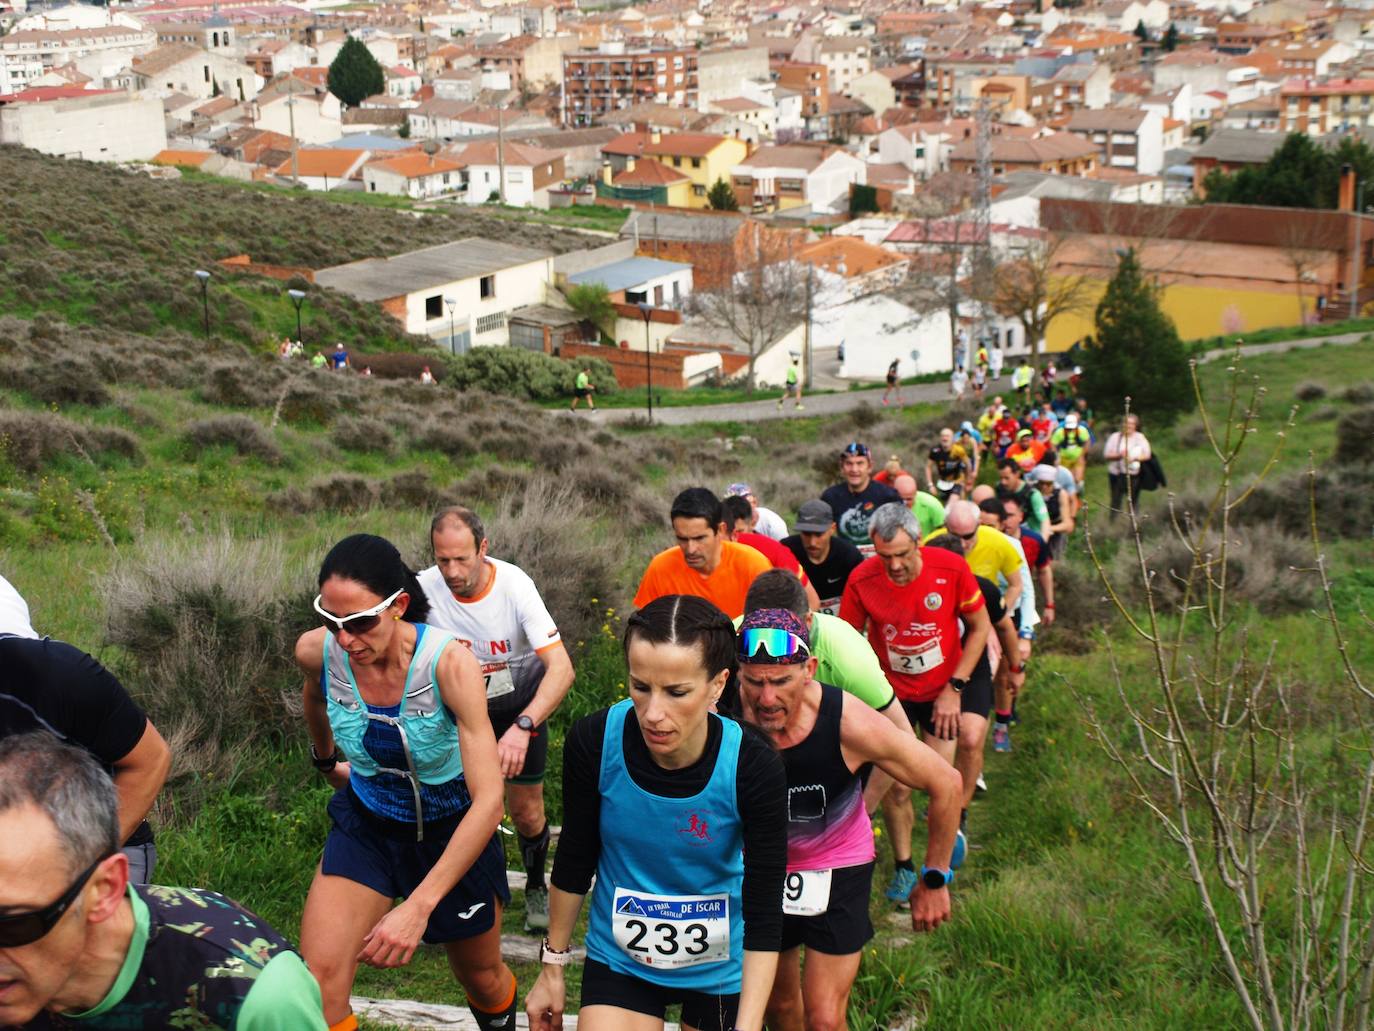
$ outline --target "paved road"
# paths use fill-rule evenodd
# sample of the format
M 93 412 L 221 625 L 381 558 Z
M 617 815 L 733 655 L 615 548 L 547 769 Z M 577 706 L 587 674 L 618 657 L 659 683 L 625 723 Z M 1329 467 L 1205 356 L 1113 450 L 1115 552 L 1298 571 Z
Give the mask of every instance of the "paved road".
M 685 425 L 706 422 L 754 422 L 777 418 L 841 414 L 866 403 L 879 408 L 884 390 L 877 388 L 803 397 L 804 409 L 798 412 L 790 402 L 779 410 L 775 395 L 766 400 L 713 405 L 655 408 L 654 421 L 664 425 Z M 1328 344 L 1351 344 L 1360 342 L 1366 335 L 1363 331 L 1335 336 L 1320 337 L 1245 346 L 1242 351 L 1247 356 L 1318 347 Z M 902 386 L 903 402 L 936 403 L 950 401 L 948 382 Z M 594 413 L 583 410 L 568 415 L 603 422 L 622 422 L 645 416 L 644 408 L 601 409 Z M 1207 352 L 1198 360 L 1208 362 L 1234 354 L 1234 348 L 1222 348 Z M 988 396 L 1010 390 L 1010 373 L 997 383 L 989 383 Z M 823 373 L 822 361 L 817 361 L 818 376 Z

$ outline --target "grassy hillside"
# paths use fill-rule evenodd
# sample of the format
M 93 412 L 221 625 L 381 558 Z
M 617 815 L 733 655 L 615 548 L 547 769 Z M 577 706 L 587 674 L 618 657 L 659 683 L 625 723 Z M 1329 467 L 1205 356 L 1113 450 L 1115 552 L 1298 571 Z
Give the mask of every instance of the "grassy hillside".
M 92 650 L 117 669 L 176 745 L 175 782 L 159 803 L 160 879 L 224 889 L 293 933 L 324 833 L 327 792 L 308 767 L 287 654 L 295 633 L 309 625 L 315 567 L 332 541 L 359 529 L 390 535 L 420 565 L 429 510 L 445 499 L 465 500 L 487 516 L 494 555 L 519 561 L 536 578 L 572 646 L 579 679 L 552 732 L 556 748 L 571 720 L 624 694 L 617 641 L 628 597 L 648 556 L 667 545 L 666 503 L 681 486 L 749 480 L 765 503 L 787 515 L 833 480 L 837 449 L 855 437 L 916 462 L 946 416 L 928 407 L 758 425 L 599 428 L 501 398 L 297 371 L 246 356 L 239 347 L 72 330 L 51 320 L 0 319 L 0 567 L 29 599 L 38 628 Z M 1150 704 L 1149 656 L 1108 607 L 1078 542 L 1060 576 L 1060 622 L 1040 644 L 1011 755 L 989 755 L 989 792 L 971 812 L 972 857 L 958 879 L 953 923 L 924 939 L 875 901 L 876 939 L 862 969 L 850 1027 L 885 1027 L 907 1015 L 941 1029 L 1238 1027 L 1242 1018 L 1177 852 L 1138 805 L 1084 718 L 1090 701 L 1121 748 L 1132 744 L 1103 644 L 1111 640 L 1128 697 Z M 1259 441 L 1273 441 L 1297 395 L 1304 396 L 1271 480 L 1234 532 L 1246 545 L 1233 618 L 1258 647 L 1282 641 L 1282 674 L 1328 704 L 1303 709 L 1307 765 L 1329 785 L 1347 783 L 1363 740 L 1357 706 L 1341 696 L 1302 538 L 1307 453 L 1331 476 L 1320 484 L 1319 516 L 1342 617 L 1374 609 L 1374 579 L 1366 565 L 1374 508 L 1369 447 L 1369 344 L 1247 359 L 1244 370 L 1263 379 Z M 1155 438 L 1181 507 L 1197 512 L 1216 476 L 1197 420 Z M 440 955 L 426 949 L 406 971 L 360 976 L 361 993 L 461 1001 Z M 1174 568 L 1163 496 L 1146 498 L 1148 562 L 1161 583 Z M 1104 564 L 1134 602 L 1122 529 L 1090 518 Z M 1208 396 L 1219 397 L 1229 372 L 1218 362 L 1202 372 Z M 1374 666 L 1374 638 L 1355 637 L 1353 659 L 1364 671 Z M 1236 466 L 1246 476 L 1264 464 L 1258 447 Z M 1100 504 L 1106 480 L 1094 466 L 1088 494 Z M 1333 464 L 1339 426 L 1348 454 L 1349 464 Z M 516 931 L 523 916 L 518 892 L 506 925 Z M 527 988 L 535 971 L 525 964 L 516 971 Z M 560 777 L 548 785 L 556 814 Z
M 70 322 L 151 335 L 179 330 L 199 337 L 202 331 L 202 297 L 193 271 L 204 268 L 213 272 L 209 293 L 213 335 L 260 347 L 295 331 L 295 313 L 282 281 L 225 273 L 215 262 L 242 253 L 261 263 L 316 269 L 372 256 L 384 256 L 471 236 L 511 241 L 560 253 L 605 241 L 554 226 L 522 224 L 501 215 L 465 210 L 424 213 L 338 203 L 306 192 L 255 190 L 201 176 L 182 181 L 157 180 L 108 165 L 58 159 L 10 146 L 0 147 L 0 180 L 6 187 L 0 217 L 0 310 L 27 317 L 46 312 Z M 304 306 L 305 337 L 310 346 L 340 340 L 365 350 L 413 349 L 423 341 L 409 338 L 375 306 L 363 305 L 341 294 L 299 283 L 310 295 Z

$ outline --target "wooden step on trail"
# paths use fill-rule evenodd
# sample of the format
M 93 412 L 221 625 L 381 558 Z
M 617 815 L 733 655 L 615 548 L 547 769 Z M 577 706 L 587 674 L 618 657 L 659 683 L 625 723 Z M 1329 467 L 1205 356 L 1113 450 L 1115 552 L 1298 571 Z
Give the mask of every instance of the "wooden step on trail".
M 481 1031 L 467 1008 L 402 1000 L 381 1000 L 355 996 L 350 1000 L 355 1013 L 372 1021 L 394 1025 L 416 1031 Z M 528 1031 L 529 1025 L 524 1012 L 518 1012 L 516 1022 L 516 1031 Z M 575 1015 L 564 1016 L 563 1026 L 566 1031 L 576 1031 L 577 1019 Z M 678 1024 L 665 1024 L 665 1031 L 679 1031 Z

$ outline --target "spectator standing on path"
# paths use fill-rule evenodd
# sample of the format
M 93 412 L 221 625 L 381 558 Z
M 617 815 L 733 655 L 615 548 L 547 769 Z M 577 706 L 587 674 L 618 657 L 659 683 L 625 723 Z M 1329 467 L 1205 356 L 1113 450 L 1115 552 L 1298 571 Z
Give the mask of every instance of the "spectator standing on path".
M 889 502 L 900 502 L 900 496 L 894 488 L 876 482 L 871 478 L 872 466 L 870 449 L 864 443 L 854 442 L 845 447 L 841 454 L 840 467 L 843 481 L 826 489 L 821 497 L 830 507 L 835 516 L 840 535 L 866 554 L 870 553 L 873 547 L 868 531 L 870 517 L 878 507 Z
M 780 410 L 789 396 L 793 397 L 795 402 L 795 409 L 800 410 L 804 408 L 802 401 L 802 390 L 797 360 L 793 355 L 790 359 L 785 376 L 785 383 L 782 395 L 777 402 L 777 406 Z
M 338 342 L 330 357 L 332 370 L 335 371 L 341 371 L 350 368 L 349 355 L 342 342 Z
M 754 531 L 778 541 L 783 540 L 789 533 L 786 522 L 775 512 L 759 504 L 755 493 L 748 483 L 736 482 L 729 485 L 725 492 L 725 497 L 738 496 L 748 499 L 753 512 L 752 527 Z
M 1005 362 L 1005 354 L 1000 344 L 995 338 L 988 352 L 988 376 L 990 381 L 995 384 L 1000 380 Z
M 1141 487 L 1139 475 L 1141 464 L 1152 456 L 1151 444 L 1140 430 L 1140 417 L 1133 412 L 1125 416 L 1121 429 L 1113 433 L 1107 438 L 1104 448 L 1104 457 L 1107 462 L 1110 491 L 1110 511 L 1109 518 L 1114 519 L 1122 510 L 1122 504 L 1128 492 L 1133 507 L 1137 504 Z
M 1044 401 L 1048 402 L 1052 400 L 1057 377 L 1057 367 L 1051 358 L 1046 363 L 1041 373 L 1041 392 Z
M 895 391 L 897 406 L 902 407 L 902 397 L 898 370 L 900 359 L 893 359 L 886 373 L 886 387 L 882 399 L 882 404 L 886 407 L 889 403 L 889 394 Z
M 801 506 L 795 526 L 796 534 L 786 538 L 781 542 L 797 559 L 818 595 L 820 612 L 835 616 L 849 575 L 864 559 L 854 544 L 837 536 L 833 512 L 825 501 L 817 499 L 806 502 Z
M 559 631 L 531 578 L 519 566 L 490 557 L 484 524 L 474 511 L 460 505 L 437 511 L 431 522 L 430 541 L 435 563 L 416 577 L 430 602 L 430 624 L 455 635 L 481 662 L 488 708 L 505 784 L 506 806 L 517 833 L 525 874 L 525 929 L 544 931 L 548 925 L 545 865 L 550 839 L 543 788 L 549 749 L 547 722 L 569 693 L 574 679 L 574 668 Z
M 320 989 L 298 953 L 270 925 L 226 897 L 207 890 L 141 886 L 129 883 L 127 858 L 120 850 L 119 801 L 114 784 L 92 755 L 41 731 L 0 740 L 0 913 L 0 1027 L 85 1027 L 98 1031 L 173 1027 L 243 1031 L 325 1031 Z
M 595 410 L 593 394 L 595 387 L 590 380 L 589 369 L 584 367 L 576 374 L 574 386 L 574 396 L 571 403 L 571 410 L 576 410 L 579 400 L 585 400 L 590 410 Z
M 732 618 L 743 614 L 745 595 L 754 578 L 772 567 L 767 558 L 753 548 L 724 539 L 722 503 L 706 488 L 694 487 L 683 491 L 671 502 L 670 519 L 676 544 L 654 556 L 644 574 L 634 598 L 634 606 L 640 610 L 664 595 L 693 595 L 704 598 Z
M 126 870 L 130 883 L 147 884 L 154 874 L 157 856 L 154 834 L 145 820 L 165 781 L 171 764 L 170 750 L 162 736 L 114 675 L 89 655 L 68 644 L 50 639 L 12 635 L 21 628 L 12 625 L 0 627 L 0 740 L 41 729 L 91 754 L 113 779 L 119 798 L 120 847 L 128 859 Z

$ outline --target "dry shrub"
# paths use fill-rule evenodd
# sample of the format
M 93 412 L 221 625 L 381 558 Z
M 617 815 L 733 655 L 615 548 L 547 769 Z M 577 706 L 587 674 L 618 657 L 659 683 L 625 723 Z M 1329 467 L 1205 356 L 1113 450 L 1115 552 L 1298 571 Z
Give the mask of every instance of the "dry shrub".
M 247 415 L 225 415 L 197 421 L 190 424 L 183 434 L 184 441 L 193 448 L 206 448 L 218 446 L 228 446 L 243 456 L 257 458 L 270 464 L 280 464 L 284 457 L 280 447 L 269 431 Z
M 1324 384 L 1308 381 L 1296 385 L 1294 393 L 1297 400 L 1305 402 L 1319 400 L 1327 396 L 1327 389 Z
M 440 420 L 422 424 L 410 433 L 409 447 L 413 450 L 429 450 L 436 451 L 452 459 L 462 459 L 477 453 L 477 443 L 460 421 Z
M 421 470 L 409 470 L 396 475 L 386 482 L 380 493 L 381 500 L 388 506 L 423 510 L 439 508 L 444 495 L 434 487 L 426 473 Z
M 1363 382 L 1346 388 L 1340 395 L 1341 399 L 1347 402 L 1358 404 L 1369 404 L 1374 401 L 1374 382 Z
M 211 366 L 197 392 L 202 401 L 227 407 L 253 408 L 265 405 L 272 392 L 265 376 L 257 369 L 243 362 L 220 361 Z
M 204 535 L 176 536 L 149 542 L 122 557 L 104 584 L 107 641 L 124 649 L 135 669 L 127 682 L 167 738 L 210 749 L 289 729 L 294 722 L 287 699 L 299 693 L 299 678 L 289 660 L 296 636 L 315 623 L 309 617 L 309 597 L 315 592 L 308 568 L 289 565 L 279 539 L 253 540 L 235 536 L 227 527 Z
M 1340 414 L 1340 410 L 1334 406 L 1330 405 L 1323 405 L 1307 413 L 1304 417 L 1304 421 L 1310 423 L 1333 421 L 1339 418 Z
M 1374 464 L 1374 420 L 1374 407 L 1363 407 L 1346 413 L 1338 422 L 1336 428 L 1336 448 L 1333 456 L 1335 461 L 1343 465 Z
M 487 466 L 472 471 L 454 486 L 443 493 L 454 503 L 485 511 L 484 506 L 494 505 L 507 494 L 518 494 L 532 490 L 537 478 L 535 474 L 526 469 L 498 465 Z
M 1288 534 L 1306 538 L 1311 532 L 1311 497 L 1314 487 L 1317 531 L 1322 538 L 1368 538 L 1374 523 L 1374 465 L 1357 465 L 1336 471 L 1327 469 L 1319 470 L 1314 485 L 1306 473 L 1297 473 L 1260 485 L 1232 514 L 1233 525 L 1265 527 L 1272 524 Z M 1197 520 L 1205 512 L 1210 499 L 1188 493 L 1175 500 L 1175 511 L 1189 513 Z
M 1311 543 L 1272 525 L 1232 531 L 1232 539 L 1226 553 L 1225 582 L 1231 602 L 1248 602 L 1267 615 L 1305 609 L 1315 602 L 1319 585 L 1313 573 L 1304 571 L 1312 565 Z M 1208 594 L 1207 578 L 1221 582 L 1221 539 L 1215 532 L 1206 534 L 1196 565 L 1192 551 L 1177 534 L 1165 532 L 1145 544 L 1146 566 L 1157 604 L 1171 608 L 1182 601 L 1188 580 L 1192 578 L 1191 603 L 1196 604 Z M 1138 562 L 1133 546 L 1120 549 L 1107 568 L 1112 586 L 1128 604 L 1141 604 L 1144 599 L 1144 586 L 1140 582 Z
M 127 431 L 116 427 L 80 424 L 54 413 L 7 410 L 0 413 L 0 453 L 20 471 L 36 472 L 47 462 L 60 455 L 73 455 L 94 463 L 112 456 L 139 459 L 141 454 L 137 438 Z
M 1194 449 L 1204 446 L 1208 440 L 1204 424 L 1199 418 L 1179 424 L 1174 430 L 1175 446 L 1181 449 Z
M 1056 608 L 1054 625 L 1042 631 L 1043 645 L 1037 642 L 1037 649 L 1080 654 L 1092 649 L 1093 633 L 1109 623 L 1115 611 L 1097 572 L 1088 564 L 1085 556 L 1081 565 L 1076 561 L 1054 563 L 1054 572 Z
M 356 513 L 377 507 L 382 500 L 383 492 L 380 484 L 376 481 L 360 475 L 348 473 L 337 473 L 313 482 L 304 487 L 290 487 L 271 495 L 266 499 L 269 510 L 285 514 L 313 512 Z
M 331 431 L 330 437 L 333 443 L 347 450 L 388 454 L 394 452 L 396 445 L 395 436 L 387 423 L 378 418 L 370 416 L 346 416 L 337 420 Z
M 72 404 L 99 405 L 109 401 L 109 393 L 96 366 L 85 356 L 78 353 L 58 352 L 25 361 L 3 364 L 0 382 L 45 403 L 60 405 Z
M 875 408 L 866 402 L 862 402 L 851 410 L 847 421 L 849 425 L 858 430 L 867 430 L 883 420 L 883 411 Z

